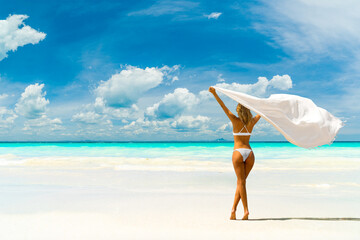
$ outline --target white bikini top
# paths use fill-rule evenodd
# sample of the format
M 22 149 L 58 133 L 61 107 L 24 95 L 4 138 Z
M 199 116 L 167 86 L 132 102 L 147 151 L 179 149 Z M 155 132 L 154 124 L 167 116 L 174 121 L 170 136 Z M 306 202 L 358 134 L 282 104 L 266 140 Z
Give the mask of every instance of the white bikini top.
M 244 126 L 238 133 L 234 133 L 233 131 L 233 135 L 235 136 L 251 136 L 251 134 L 248 130 L 245 124 Z M 240 132 L 245 128 L 247 132 Z

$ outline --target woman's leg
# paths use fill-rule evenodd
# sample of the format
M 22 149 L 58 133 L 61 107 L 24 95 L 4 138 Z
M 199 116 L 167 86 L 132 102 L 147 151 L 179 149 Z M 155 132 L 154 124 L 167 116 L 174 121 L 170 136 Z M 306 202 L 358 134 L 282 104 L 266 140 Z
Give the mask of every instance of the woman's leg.
M 244 164 L 245 181 L 241 184 L 240 193 L 242 198 L 242 202 L 244 207 L 244 215 L 242 219 L 243 220 L 247 220 L 248 218 L 249 213 L 247 201 L 246 181 L 246 180 L 254 164 L 254 155 L 252 151 L 249 156 L 246 160 Z
M 253 152 L 251 152 L 245 162 L 245 178 L 246 180 L 250 172 L 253 167 L 255 160 L 255 158 Z
M 239 152 L 235 151 L 233 155 L 233 163 L 236 175 L 237 175 L 237 186 L 235 195 L 234 202 L 230 219 L 232 220 L 236 219 L 236 217 L 235 213 L 240 200 L 241 198 L 243 203 L 244 209 L 244 214 L 245 212 L 243 219 L 247 219 L 249 213 L 248 210 L 247 202 L 246 189 L 246 179 L 250 172 L 254 164 L 254 156 L 252 151 L 244 164 L 243 159 L 243 158 L 241 154 Z
M 239 182 L 237 179 L 237 184 L 234 200 L 233 206 L 232 208 L 230 220 L 236 220 L 236 212 L 238 204 L 241 198 L 240 191 L 240 186 L 238 182 Z M 235 169 L 235 165 L 234 163 L 234 167 Z

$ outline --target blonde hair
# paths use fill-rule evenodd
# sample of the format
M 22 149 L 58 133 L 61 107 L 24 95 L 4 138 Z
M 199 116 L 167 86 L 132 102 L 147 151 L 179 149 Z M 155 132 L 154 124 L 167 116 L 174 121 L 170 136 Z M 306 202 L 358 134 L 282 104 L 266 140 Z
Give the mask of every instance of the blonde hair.
M 239 103 L 237 106 L 236 111 L 237 112 L 240 119 L 244 124 L 245 125 L 246 125 L 250 122 L 252 118 L 252 114 L 250 110 Z

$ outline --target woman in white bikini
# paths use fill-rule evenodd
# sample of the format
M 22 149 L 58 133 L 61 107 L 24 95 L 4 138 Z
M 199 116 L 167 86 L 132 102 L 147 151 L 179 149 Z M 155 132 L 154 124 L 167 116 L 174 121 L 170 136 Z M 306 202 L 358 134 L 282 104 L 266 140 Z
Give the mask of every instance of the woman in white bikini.
M 227 108 L 223 102 L 219 97 L 213 87 L 210 87 L 209 90 L 214 96 L 230 120 L 233 126 L 234 144 L 234 149 L 232 159 L 233 164 L 237 178 L 237 185 L 234 202 L 231 213 L 230 219 L 235 221 L 236 217 L 236 212 L 237 206 L 241 198 L 244 209 L 244 215 L 242 220 L 247 220 L 249 213 L 247 201 L 246 184 L 246 179 L 250 172 L 254 164 L 255 158 L 254 154 L 250 146 L 249 141 L 253 127 L 257 123 L 260 118 L 260 115 L 257 115 L 253 118 L 250 110 L 238 103 L 236 110 L 239 117 L 237 117 Z

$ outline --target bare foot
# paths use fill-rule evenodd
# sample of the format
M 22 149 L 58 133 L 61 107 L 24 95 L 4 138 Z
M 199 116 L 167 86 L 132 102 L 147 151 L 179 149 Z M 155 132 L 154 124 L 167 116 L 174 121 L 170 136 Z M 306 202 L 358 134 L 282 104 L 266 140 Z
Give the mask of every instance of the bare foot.
M 248 220 L 249 212 L 245 212 L 243 217 L 242 220 Z
M 231 213 L 230 220 L 236 220 L 236 210 L 232 210 Z

